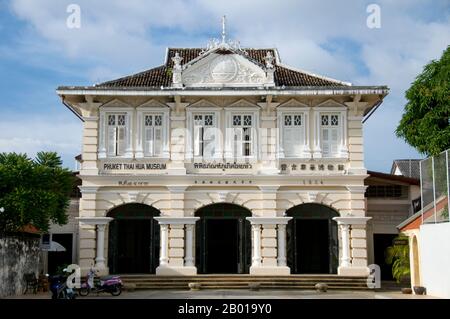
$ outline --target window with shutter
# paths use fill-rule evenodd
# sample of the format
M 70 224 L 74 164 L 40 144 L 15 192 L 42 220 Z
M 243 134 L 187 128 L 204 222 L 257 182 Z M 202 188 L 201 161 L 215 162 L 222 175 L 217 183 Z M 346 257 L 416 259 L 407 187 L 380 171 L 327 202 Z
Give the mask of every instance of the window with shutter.
M 126 114 L 108 114 L 107 119 L 107 154 L 110 156 L 122 156 L 125 154 L 126 146 Z
M 212 114 L 195 114 L 194 117 L 193 140 L 194 138 L 194 156 L 207 158 L 211 158 L 214 156 L 216 144 L 215 135 L 215 116 Z
M 291 157 L 300 156 L 302 151 L 303 145 L 305 144 L 304 135 L 304 129 L 303 124 L 302 115 L 298 114 L 285 114 L 283 117 L 283 145 L 284 153 L 286 157 Z
M 341 128 L 340 118 L 338 114 L 321 114 L 321 140 L 322 152 L 324 157 L 335 157 L 338 153 L 341 140 L 340 132 Z
M 253 136 L 252 127 L 254 120 L 252 115 L 232 115 L 233 137 L 233 153 L 235 157 L 247 157 L 253 155 Z
M 148 114 L 144 116 L 144 150 L 145 156 L 154 157 L 161 156 L 163 151 L 163 119 L 162 115 L 152 115 Z

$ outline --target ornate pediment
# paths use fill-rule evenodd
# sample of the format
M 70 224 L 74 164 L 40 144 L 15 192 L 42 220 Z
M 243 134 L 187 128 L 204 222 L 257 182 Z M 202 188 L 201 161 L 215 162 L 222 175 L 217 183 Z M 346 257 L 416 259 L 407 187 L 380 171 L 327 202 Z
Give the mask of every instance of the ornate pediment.
M 295 99 L 291 99 L 279 105 L 278 108 L 295 108 L 304 107 L 308 107 L 308 105 L 299 101 Z
M 347 107 L 344 104 L 340 103 L 333 99 L 329 99 L 316 105 L 315 107 Z
M 123 101 L 116 98 L 101 105 L 100 107 L 104 108 L 107 107 L 131 107 L 131 105 Z
M 183 86 L 188 87 L 255 87 L 275 85 L 267 78 L 266 70 L 259 66 L 240 54 L 230 52 L 220 53 L 212 52 L 195 61 L 193 64 L 188 64 L 181 73 L 181 81 Z

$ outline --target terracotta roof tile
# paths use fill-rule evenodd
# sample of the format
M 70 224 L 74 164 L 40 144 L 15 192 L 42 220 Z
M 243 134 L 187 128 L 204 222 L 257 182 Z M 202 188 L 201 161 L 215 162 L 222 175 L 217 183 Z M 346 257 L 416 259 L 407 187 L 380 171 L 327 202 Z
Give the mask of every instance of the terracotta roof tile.
M 95 86 L 105 88 L 109 87 L 114 88 L 127 87 L 147 87 L 151 88 L 160 87 L 170 87 L 172 80 L 171 70 L 173 66 L 172 58 L 177 51 L 183 59 L 182 63 L 185 64 L 198 57 L 203 49 L 199 48 L 170 48 L 168 51 L 165 64 L 145 71 L 128 76 L 98 84 Z M 274 77 L 276 86 L 295 87 L 315 86 L 338 87 L 346 86 L 342 82 L 324 78 L 289 68 L 285 66 L 277 65 L 275 61 L 275 73 Z M 264 58 L 269 50 L 275 57 L 275 53 L 273 49 L 244 49 L 247 53 L 245 56 L 250 60 L 261 65 L 265 64 Z

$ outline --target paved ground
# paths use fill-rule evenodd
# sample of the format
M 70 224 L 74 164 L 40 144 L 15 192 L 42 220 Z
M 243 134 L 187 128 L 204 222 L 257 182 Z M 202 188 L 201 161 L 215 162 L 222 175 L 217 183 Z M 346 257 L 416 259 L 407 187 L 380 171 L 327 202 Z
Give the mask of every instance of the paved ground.
M 94 294 L 87 297 L 80 297 L 78 298 L 101 299 L 119 298 L 122 299 L 429 299 L 435 297 L 429 296 L 423 296 L 402 294 L 400 291 L 330 291 L 326 293 L 321 293 L 311 290 L 264 290 L 260 291 L 238 290 L 203 290 L 198 291 L 152 290 L 141 290 L 132 292 L 123 292 L 119 297 L 114 297 L 108 294 L 104 293 L 98 295 Z M 37 294 L 30 294 L 14 297 L 10 297 L 16 299 L 50 299 L 50 293 L 39 293 Z

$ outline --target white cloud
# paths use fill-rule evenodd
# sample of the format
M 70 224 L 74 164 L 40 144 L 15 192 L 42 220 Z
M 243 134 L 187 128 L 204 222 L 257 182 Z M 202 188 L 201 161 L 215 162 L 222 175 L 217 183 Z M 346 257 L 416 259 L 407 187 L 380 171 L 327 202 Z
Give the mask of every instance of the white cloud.
M 69 116 L 61 118 L 55 117 L 36 117 L 23 119 L 21 116 L 8 116 L 7 118 L 2 117 L 0 121 L 0 152 L 8 152 L 25 153 L 29 156 L 34 157 L 38 151 L 56 151 L 62 158 L 66 167 L 74 168 L 74 156 L 80 153 L 81 147 L 81 131 L 82 127 L 81 122 L 77 119 L 71 119 Z
M 391 93 L 375 116 L 366 123 L 366 154 L 374 154 L 373 150 L 378 150 L 376 139 L 384 139 L 390 147 L 386 154 L 393 157 L 415 153 L 392 134 L 400 117 L 404 102 L 404 91 L 429 60 L 439 58 L 450 37 L 450 18 L 448 1 L 401 1 L 381 0 L 377 1 L 381 8 L 381 29 L 369 29 L 366 25 L 366 6 L 374 1 L 349 0 L 345 2 L 308 0 L 304 1 L 242 0 L 215 1 L 203 0 L 182 1 L 178 0 L 159 0 L 155 1 L 133 0 L 126 1 L 114 0 L 95 1 L 81 0 L 75 2 L 81 6 L 82 29 L 66 29 L 65 22 L 67 17 L 66 6 L 74 1 L 30 0 L 13 0 L 10 5 L 14 13 L 29 24 L 29 28 L 19 40 L 35 50 L 35 54 L 61 55 L 72 63 L 79 60 L 88 65 L 85 76 L 88 81 L 96 82 L 138 71 L 161 64 L 165 46 L 178 44 L 171 42 L 175 33 L 181 39 L 179 45 L 191 45 L 206 44 L 207 35 L 220 33 L 220 16 L 224 14 L 228 16 L 229 33 L 245 46 L 258 47 L 265 46 L 278 47 L 283 61 L 293 66 L 357 84 L 381 85 L 386 84 L 391 87 Z M 328 43 L 336 43 L 338 49 L 334 51 L 326 49 Z M 433 18 L 428 12 L 441 16 Z M 369 156 L 366 163 L 372 163 Z

